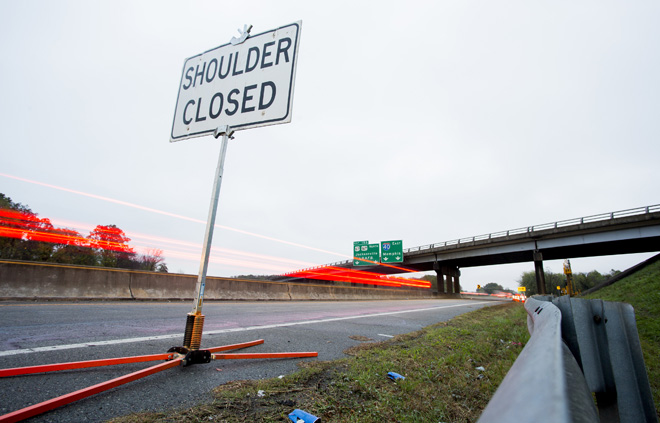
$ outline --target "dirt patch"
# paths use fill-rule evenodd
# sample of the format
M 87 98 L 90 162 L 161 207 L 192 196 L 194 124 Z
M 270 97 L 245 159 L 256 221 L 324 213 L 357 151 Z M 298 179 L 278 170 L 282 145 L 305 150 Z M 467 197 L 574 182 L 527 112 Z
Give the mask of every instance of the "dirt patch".
M 353 335 L 348 337 L 350 338 L 350 339 L 362 342 L 366 342 L 373 341 L 373 339 L 364 336 L 358 335 Z

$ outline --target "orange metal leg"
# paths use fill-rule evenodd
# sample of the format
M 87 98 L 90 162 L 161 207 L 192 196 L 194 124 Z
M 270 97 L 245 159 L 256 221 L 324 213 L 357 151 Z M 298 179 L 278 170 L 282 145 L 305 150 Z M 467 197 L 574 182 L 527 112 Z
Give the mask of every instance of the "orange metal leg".
M 146 355 L 142 356 L 126 357 L 85 361 L 33 366 L 5 369 L 0 369 L 0 377 L 5 377 L 46 372 L 96 367 L 106 366 L 130 363 L 164 360 L 170 360 L 174 358 L 175 354 L 171 353 L 164 353 L 162 354 Z
M 117 378 L 95 385 L 37 404 L 0 416 L 0 422 L 4 423 L 17 422 L 26 419 L 67 404 L 96 394 L 130 382 L 159 372 L 179 365 L 182 359 L 178 358 Z
M 224 354 L 212 354 L 212 359 L 220 360 L 225 359 L 253 359 L 276 358 L 291 358 L 314 357 L 318 356 L 318 352 L 288 352 L 286 353 L 246 353 Z M 253 346 L 263 344 L 265 340 L 261 339 L 256 341 L 205 349 L 212 353 L 250 347 Z
M 314 357 L 318 356 L 318 352 L 286 352 L 284 353 L 248 353 L 226 354 L 212 354 L 212 359 L 218 360 L 233 359 L 255 359 L 278 358 L 291 358 Z
M 264 343 L 263 339 L 257 340 L 243 343 L 223 346 L 208 348 L 207 350 L 211 352 L 217 352 L 233 350 L 259 345 Z

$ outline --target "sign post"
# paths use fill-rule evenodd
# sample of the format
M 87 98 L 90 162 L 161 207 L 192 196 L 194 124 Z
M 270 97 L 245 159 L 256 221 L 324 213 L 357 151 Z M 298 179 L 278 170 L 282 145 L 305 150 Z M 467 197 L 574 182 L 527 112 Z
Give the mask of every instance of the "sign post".
M 231 42 L 185 60 L 180 82 L 170 138 L 170 143 L 195 137 L 213 134 L 215 138 L 222 137 L 221 149 L 214 182 L 197 282 L 195 289 L 193 310 L 187 316 L 183 347 L 189 350 L 198 350 L 200 346 L 204 320 L 202 309 L 206 278 L 228 141 L 236 130 L 246 129 L 269 125 L 291 122 L 294 85 L 301 26 L 302 22 L 298 22 L 256 35 L 250 36 L 251 26 L 246 25 L 238 38 L 232 38 Z
M 234 132 L 231 128 L 226 126 L 219 128 L 216 132 L 216 137 L 222 136 L 220 153 L 216 172 L 207 222 L 199 271 L 194 296 L 195 300 L 192 312 L 188 314 L 186 328 L 184 335 L 184 347 L 195 350 L 200 348 L 204 317 L 201 312 L 202 308 L 206 277 L 208 266 L 217 210 L 227 148 L 228 144 L 228 140 Z

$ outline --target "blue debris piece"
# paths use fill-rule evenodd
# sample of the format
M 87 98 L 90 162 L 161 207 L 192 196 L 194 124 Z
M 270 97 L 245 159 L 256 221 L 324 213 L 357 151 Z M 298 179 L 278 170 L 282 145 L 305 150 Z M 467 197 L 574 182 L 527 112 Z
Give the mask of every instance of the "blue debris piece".
M 288 415 L 289 419 L 295 423 L 321 423 L 320 418 L 319 418 L 304 411 L 299 409 L 296 409 Z
M 405 380 L 405 377 L 397 373 L 393 372 L 388 372 L 387 376 L 392 380 L 394 381 L 399 380 Z

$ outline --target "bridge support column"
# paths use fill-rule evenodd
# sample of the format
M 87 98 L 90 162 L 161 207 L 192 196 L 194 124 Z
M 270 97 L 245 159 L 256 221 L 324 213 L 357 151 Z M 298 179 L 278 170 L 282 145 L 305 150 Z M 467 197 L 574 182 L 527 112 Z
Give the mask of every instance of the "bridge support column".
M 443 272 L 447 278 L 447 294 L 460 294 L 460 285 L 459 280 L 460 272 L 457 266 L 443 266 Z
M 536 280 L 537 286 L 537 290 L 538 294 L 545 295 L 546 293 L 545 282 L 542 253 L 538 250 L 534 250 L 533 257 L 535 268 Z
M 437 278 L 437 286 L 432 287 L 436 293 L 453 294 L 460 294 L 460 281 L 459 283 L 460 270 L 455 266 L 440 266 L 436 261 L 434 268 Z
M 445 289 L 444 276 L 438 262 L 434 262 L 433 267 L 436 274 L 436 283 L 431 287 L 434 294 L 443 294 L 446 292 Z
M 456 294 L 460 294 L 461 290 L 460 285 L 460 270 L 456 266 L 453 270 L 454 276 L 453 274 L 454 286 L 454 293 Z

